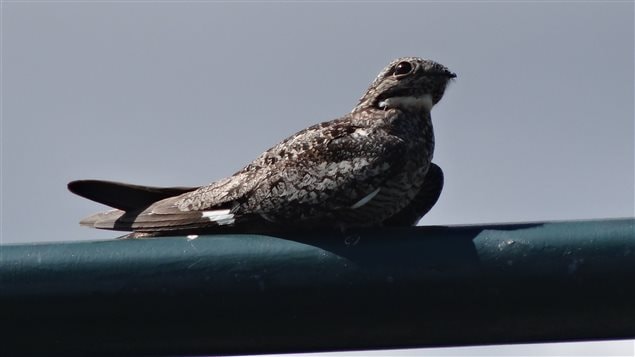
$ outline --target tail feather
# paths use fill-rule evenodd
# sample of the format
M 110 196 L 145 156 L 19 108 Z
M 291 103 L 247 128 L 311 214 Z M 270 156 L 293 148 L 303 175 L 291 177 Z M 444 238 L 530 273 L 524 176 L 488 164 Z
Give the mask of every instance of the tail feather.
M 164 233 L 173 232 L 180 232 L 192 230 L 202 230 L 206 229 L 214 230 L 220 227 L 231 227 L 235 221 L 234 215 L 230 213 L 230 209 L 225 209 L 209 211 L 186 211 L 178 213 L 166 214 L 149 214 L 145 211 L 139 211 L 125 212 L 117 209 L 108 211 L 97 213 L 81 220 L 79 225 L 88 226 L 94 228 L 111 230 Z
M 119 218 L 120 218 L 126 213 L 121 210 L 116 209 L 108 211 L 97 213 L 82 219 L 79 223 L 83 226 L 104 229 L 115 229 L 115 224 Z M 126 230 L 125 228 L 121 230 Z
M 127 231 L 165 233 L 204 229 L 208 228 L 213 230 L 219 226 L 229 227 L 234 225 L 236 219 L 230 209 L 222 207 L 205 211 L 183 211 L 173 207 L 173 200 L 177 200 L 179 195 L 195 190 L 199 187 L 153 187 L 98 180 L 81 180 L 68 183 L 69 190 L 78 195 L 109 206 L 116 209 L 94 214 L 81 220 L 80 225 L 101 229 Z
M 135 185 L 110 181 L 96 180 L 80 180 L 69 182 L 68 188 L 71 192 L 88 199 L 125 211 L 137 210 L 148 206 L 163 199 L 195 190 L 199 187 L 155 187 Z M 84 219 L 87 220 L 98 215 L 96 215 Z M 103 214 L 109 213 L 114 211 L 110 211 Z

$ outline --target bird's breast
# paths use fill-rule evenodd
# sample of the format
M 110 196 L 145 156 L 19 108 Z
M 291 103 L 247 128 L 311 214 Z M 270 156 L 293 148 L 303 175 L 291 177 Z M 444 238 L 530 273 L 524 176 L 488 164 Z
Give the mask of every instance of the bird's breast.
M 425 178 L 433 156 L 434 146 L 434 136 L 429 116 L 425 116 L 421 118 L 412 117 L 400 122 L 394 122 L 390 130 L 390 135 L 399 139 L 403 144 L 403 154 L 393 157 L 394 162 L 389 162 L 390 166 L 400 167 L 385 177 L 380 186 L 371 190 L 352 206 L 344 216 L 347 221 L 342 224 L 358 224 L 362 221 L 368 225 L 377 224 L 392 216 L 405 207 L 411 202 L 425 183 Z

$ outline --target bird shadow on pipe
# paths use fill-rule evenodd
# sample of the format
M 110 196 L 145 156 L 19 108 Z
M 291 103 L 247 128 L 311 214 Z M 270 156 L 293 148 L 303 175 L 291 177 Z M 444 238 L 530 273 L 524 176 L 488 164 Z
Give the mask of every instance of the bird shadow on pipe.
M 440 270 L 470 269 L 479 265 L 479 257 L 473 240 L 486 230 L 511 231 L 536 227 L 542 224 L 516 224 L 514 225 L 468 226 L 460 227 L 434 226 L 408 227 L 364 228 L 345 230 L 324 230 L 305 232 L 285 232 L 270 234 L 271 236 L 313 246 L 329 252 L 350 261 L 360 267 L 369 268 L 388 267 L 396 269 L 410 269 L 417 267 L 425 269 Z

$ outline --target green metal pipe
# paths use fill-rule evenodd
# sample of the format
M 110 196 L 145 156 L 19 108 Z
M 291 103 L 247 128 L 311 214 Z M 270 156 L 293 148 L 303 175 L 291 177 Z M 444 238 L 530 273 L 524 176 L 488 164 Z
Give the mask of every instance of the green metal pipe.
M 313 232 L 302 235 L 277 236 L 235 235 L 202 236 L 195 239 L 181 237 L 0 246 L 0 319 L 4 331 L 0 336 L 0 354 L 139 355 L 234 354 L 439 346 L 606 339 L 635 338 L 635 219 L 448 227 L 419 227 L 339 232 Z

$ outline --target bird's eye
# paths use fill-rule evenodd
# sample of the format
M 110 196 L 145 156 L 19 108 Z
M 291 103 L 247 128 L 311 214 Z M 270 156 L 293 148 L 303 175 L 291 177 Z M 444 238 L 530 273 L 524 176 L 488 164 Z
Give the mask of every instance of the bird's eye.
M 405 61 L 398 63 L 395 68 L 394 73 L 395 76 L 401 76 L 406 75 L 412 72 L 413 68 L 412 64 L 409 62 Z

